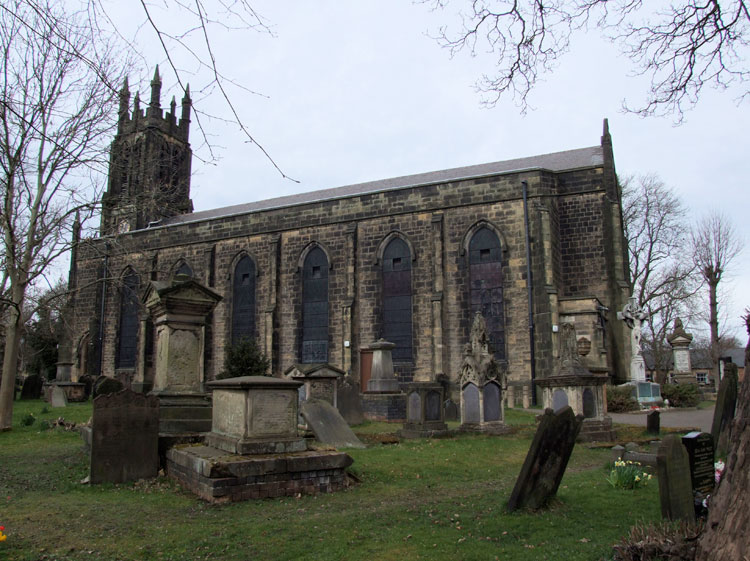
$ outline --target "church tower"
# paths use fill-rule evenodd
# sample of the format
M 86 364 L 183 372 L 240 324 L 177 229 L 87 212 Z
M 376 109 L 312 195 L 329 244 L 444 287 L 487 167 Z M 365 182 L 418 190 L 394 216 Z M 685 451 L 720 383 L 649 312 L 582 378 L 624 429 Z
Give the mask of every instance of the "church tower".
M 181 103 L 181 117 L 177 119 L 175 98 L 171 100 L 170 109 L 165 115 L 160 105 L 161 79 L 157 65 L 151 85 L 151 98 L 145 112 L 141 109 L 139 93 L 135 94 L 132 114 L 129 113 L 130 93 L 127 77 L 120 92 L 118 125 L 117 132 L 111 147 L 108 187 L 102 201 L 101 235 L 110 235 L 145 228 L 151 223 L 171 216 L 192 212 L 193 207 L 189 191 L 192 152 L 188 141 L 191 105 L 188 85 Z

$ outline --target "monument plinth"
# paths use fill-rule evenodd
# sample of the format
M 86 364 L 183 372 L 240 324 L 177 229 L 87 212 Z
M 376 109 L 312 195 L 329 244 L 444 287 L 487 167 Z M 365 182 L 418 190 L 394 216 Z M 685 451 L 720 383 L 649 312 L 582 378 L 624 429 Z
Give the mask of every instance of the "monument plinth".
M 191 278 L 178 274 L 173 282 L 151 281 L 143 297 L 143 301 L 149 312 L 155 328 L 155 359 L 153 387 L 151 393 L 160 399 L 160 433 L 178 433 L 207 432 L 211 427 L 210 398 L 204 387 L 204 362 L 206 318 L 213 310 L 222 297 Z
M 400 389 L 400 385 L 394 370 L 392 356 L 392 350 L 396 345 L 381 338 L 365 349 L 372 352 L 371 376 L 367 384 L 367 389 L 362 396 L 363 411 L 366 418 L 372 420 L 403 422 L 406 416 L 406 396 Z
M 204 444 L 170 448 L 167 453 L 167 473 L 200 497 L 212 502 L 222 502 L 337 491 L 347 486 L 345 469 L 352 463 L 351 456 L 332 450 L 308 450 L 305 439 L 299 437 L 297 431 L 298 403 L 298 389 L 302 384 L 296 381 L 262 376 L 247 376 L 210 382 L 206 385 L 213 391 L 213 412 L 210 432 L 206 435 Z
M 673 374 L 674 382 L 681 384 L 696 384 L 696 378 L 692 371 L 691 361 L 689 347 L 693 339 L 693 335 L 686 332 L 682 322 L 679 318 L 675 320 L 673 332 L 667 336 L 667 341 L 672 346 L 673 352 Z
M 570 322 L 561 325 L 561 348 L 558 366 L 553 376 L 537 380 L 537 385 L 542 388 L 542 398 L 545 409 L 550 408 L 556 413 L 569 405 L 575 414 L 583 416 L 583 423 L 577 438 L 581 440 L 613 440 L 614 436 L 611 417 L 607 415 L 604 387 L 608 379 L 607 374 L 594 374 L 585 367 L 579 354 L 575 328 Z

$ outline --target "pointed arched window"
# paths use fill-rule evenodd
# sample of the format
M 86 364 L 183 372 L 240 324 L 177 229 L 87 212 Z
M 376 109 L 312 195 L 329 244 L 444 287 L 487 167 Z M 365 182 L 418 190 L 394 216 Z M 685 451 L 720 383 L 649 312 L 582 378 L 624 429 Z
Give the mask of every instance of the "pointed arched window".
M 326 363 L 328 359 L 328 271 L 329 267 L 326 253 L 319 247 L 314 247 L 305 258 L 303 269 L 303 320 L 301 358 L 301 363 Z
M 192 269 L 186 262 L 182 262 L 175 272 L 175 276 L 178 275 L 185 275 L 191 277 L 195 276 Z
M 383 329 L 382 336 L 385 340 L 395 344 L 392 354 L 393 362 L 412 362 L 413 345 L 412 340 L 412 293 L 411 270 L 411 255 L 408 245 L 400 238 L 396 237 L 388 243 L 383 254 L 382 264 L 383 302 L 382 321 Z
M 247 256 L 243 256 L 236 264 L 233 277 L 232 310 L 232 331 L 231 340 L 234 345 L 244 338 L 253 340 L 255 336 L 255 287 L 256 269 L 253 260 Z
M 473 234 L 469 246 L 470 284 L 470 299 L 472 317 L 478 310 L 483 315 L 496 360 L 505 360 L 505 337 L 504 314 L 503 279 L 500 242 L 498 237 L 493 231 L 486 227 L 482 227 Z
M 133 270 L 129 270 L 123 277 L 120 293 L 120 312 L 119 323 L 116 368 L 134 368 L 136 363 L 136 354 L 139 322 L 138 313 L 139 300 L 138 299 L 139 277 Z

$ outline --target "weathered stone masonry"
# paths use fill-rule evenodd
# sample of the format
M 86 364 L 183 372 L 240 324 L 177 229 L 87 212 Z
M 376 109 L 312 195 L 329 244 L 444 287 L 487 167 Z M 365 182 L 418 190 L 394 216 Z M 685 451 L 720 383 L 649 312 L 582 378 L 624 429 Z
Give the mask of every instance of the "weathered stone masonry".
M 135 270 L 142 286 L 149 280 L 167 280 L 185 264 L 196 279 L 224 297 L 213 313 L 207 333 L 206 380 L 213 379 L 221 369 L 231 337 L 232 291 L 236 263 L 248 255 L 255 265 L 254 333 L 257 344 L 272 360 L 272 373 L 279 375 L 301 359 L 304 308 L 302 271 L 308 252 L 320 247 L 327 259 L 328 362 L 359 378 L 359 349 L 377 340 L 383 334 L 383 251 L 395 237 L 406 242 L 410 255 L 411 331 L 412 359 L 394 364 L 400 381 L 433 381 L 441 374 L 456 383 L 472 319 L 470 256 L 473 236 L 487 229 L 499 239 L 502 290 L 493 295 L 493 312 L 502 316 L 504 343 L 499 355 L 517 400 L 531 388 L 525 228 L 522 182 L 528 183 L 528 213 L 535 327 L 535 376 L 550 376 L 557 351 L 556 327 L 564 321 L 574 321 L 579 337 L 590 342 L 584 361 L 590 369 L 622 379 L 629 359 L 627 339 L 614 318 L 628 296 L 626 261 L 620 215 L 620 195 L 615 176 L 610 136 L 606 126 L 601 146 L 308 193 L 209 211 L 177 215 L 145 228 L 81 242 L 74 268 L 78 291 L 72 330 L 74 376 L 100 373 L 121 378 L 138 389 L 148 389 L 153 381 L 151 325 L 141 309 L 136 368 L 116 368 L 124 273 Z

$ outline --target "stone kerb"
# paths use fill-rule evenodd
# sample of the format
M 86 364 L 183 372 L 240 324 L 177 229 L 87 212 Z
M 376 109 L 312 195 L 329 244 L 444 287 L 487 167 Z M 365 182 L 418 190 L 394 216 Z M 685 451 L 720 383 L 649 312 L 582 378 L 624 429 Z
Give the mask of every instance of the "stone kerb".
M 245 454 L 281 453 L 302 451 L 307 449 L 304 439 L 297 435 L 298 405 L 298 388 L 303 384 L 297 381 L 261 376 L 247 376 L 209 382 L 207 386 L 213 393 L 213 405 L 211 431 L 206 436 L 205 440 L 209 446 L 232 453 Z

